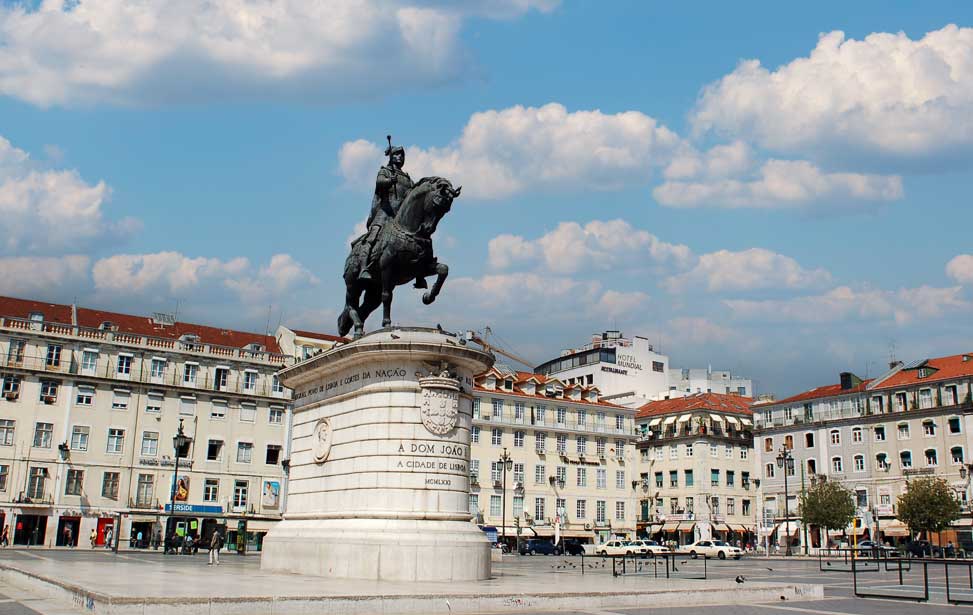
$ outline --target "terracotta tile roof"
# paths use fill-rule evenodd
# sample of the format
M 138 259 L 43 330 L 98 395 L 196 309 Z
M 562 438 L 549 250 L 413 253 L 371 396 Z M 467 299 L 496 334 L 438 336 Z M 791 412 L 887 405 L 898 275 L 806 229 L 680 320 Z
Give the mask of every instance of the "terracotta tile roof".
M 351 341 L 350 339 L 330 334 L 305 331 L 307 330 L 290 329 L 296 336 L 305 338 L 329 341 L 334 342 L 347 343 Z
M 556 382 L 563 385 L 565 390 L 580 388 L 582 393 L 599 392 L 598 388 L 594 386 L 570 385 L 564 384 L 557 378 L 529 372 L 519 371 L 513 373 L 514 379 L 513 391 L 501 388 L 493 389 L 484 388 L 480 383 L 489 375 L 494 375 L 498 380 L 504 380 L 508 376 L 494 368 L 490 370 L 475 377 L 475 390 L 493 394 L 501 394 L 543 400 L 549 403 L 569 403 L 617 409 L 629 409 L 625 407 L 598 399 L 594 401 L 584 398 L 584 394 L 580 399 L 573 399 L 569 397 L 549 397 L 544 394 L 543 386 L 550 382 Z M 523 386 L 530 380 L 536 382 L 537 393 L 531 394 L 524 391 Z
M 750 407 L 753 402 L 752 398 L 740 396 L 715 393 L 697 393 L 690 396 L 650 402 L 640 407 L 636 419 L 654 416 L 673 414 L 697 410 L 728 413 L 749 416 L 753 415 Z
M 80 307 L 76 308 L 76 322 L 72 315 L 72 305 L 45 303 L 0 296 L 0 316 L 10 316 L 20 318 L 27 318 L 30 312 L 43 312 L 45 322 L 54 322 L 88 328 L 99 328 L 104 322 L 109 322 L 121 332 L 162 338 L 177 339 L 186 334 L 194 334 L 200 337 L 200 343 L 238 348 L 242 348 L 252 343 L 261 344 L 268 352 L 279 353 L 280 349 L 274 336 L 226 329 L 190 323 L 180 322 L 165 326 L 154 323 L 150 317 L 133 315 Z
M 869 379 L 863 381 L 858 385 L 849 389 L 841 389 L 841 383 L 822 386 L 795 395 L 781 400 L 777 400 L 768 405 L 775 405 L 792 403 L 820 398 L 850 394 L 864 391 L 874 379 Z
M 898 388 L 930 382 L 973 377 L 973 352 L 943 357 L 931 358 L 923 362 L 917 362 L 909 365 L 916 366 L 909 369 L 902 369 L 876 384 L 874 390 L 882 390 L 890 388 Z M 920 368 L 926 368 L 930 373 L 924 377 L 920 378 Z
M 42 313 L 45 321 L 72 324 L 72 312 L 71 305 L 55 304 L 9 297 L 0 297 L 0 316 L 4 316 L 27 319 L 32 312 Z

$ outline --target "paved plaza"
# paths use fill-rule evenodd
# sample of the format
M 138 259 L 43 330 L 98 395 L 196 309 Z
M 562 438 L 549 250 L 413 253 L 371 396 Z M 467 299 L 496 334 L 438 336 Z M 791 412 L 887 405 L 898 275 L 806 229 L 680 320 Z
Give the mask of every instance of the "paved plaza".
M 611 565 L 600 558 L 586 558 L 586 572 L 580 574 L 580 558 L 505 556 L 503 564 L 495 564 L 493 579 L 480 583 L 420 584 L 330 580 L 260 572 L 258 556 L 225 556 L 220 568 L 207 567 L 204 555 L 164 557 L 156 552 L 127 552 L 119 553 L 11 550 L 0 553 L 0 564 L 116 596 L 150 596 L 170 598 L 163 608 L 143 612 L 201 612 L 186 600 L 206 596 L 235 596 L 233 612 L 272 613 L 275 607 L 264 598 L 269 595 L 319 597 L 323 600 L 304 604 L 305 613 L 390 613 L 392 601 L 384 604 L 375 597 L 437 597 L 443 608 L 430 607 L 429 612 L 453 613 L 463 595 L 473 591 L 504 599 L 500 608 L 485 608 L 481 613 L 518 611 L 535 613 L 580 614 L 696 613 L 705 608 L 719 608 L 720 614 L 755 613 L 790 615 L 797 613 L 842 614 L 933 615 L 966 607 L 946 606 L 941 568 L 930 567 L 930 604 L 921 604 L 896 600 L 854 599 L 851 574 L 840 571 L 819 572 L 817 560 L 752 559 L 705 562 L 707 579 L 702 581 L 703 560 L 676 559 L 677 568 L 666 581 L 664 567 L 657 570 L 646 564 L 638 575 L 612 576 Z M 6 575 L 0 603 L 0 615 L 57 614 L 100 610 L 78 598 L 73 606 L 62 597 L 56 600 L 37 588 Z M 895 573 L 864 573 L 859 578 L 860 588 L 889 592 L 922 591 L 921 566 L 904 575 L 904 585 L 899 589 Z M 823 600 L 780 600 L 780 596 L 752 593 L 760 588 L 791 587 L 806 584 L 824 586 Z M 548 608 L 531 596 L 565 594 L 577 595 L 574 608 Z M 655 601 L 642 605 L 611 606 L 614 598 L 654 590 L 659 592 Z M 954 597 L 973 598 L 964 574 L 951 573 Z M 359 601 L 351 611 L 334 610 L 329 598 L 337 600 L 357 595 Z M 734 581 L 740 574 L 746 579 L 742 585 Z M 590 607 L 583 598 L 590 593 Z

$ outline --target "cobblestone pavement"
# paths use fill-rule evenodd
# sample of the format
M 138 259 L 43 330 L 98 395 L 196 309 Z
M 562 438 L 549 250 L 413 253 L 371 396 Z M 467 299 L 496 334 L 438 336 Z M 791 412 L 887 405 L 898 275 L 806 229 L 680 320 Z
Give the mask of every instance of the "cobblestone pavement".
M 743 578 L 743 582 L 792 582 L 822 584 L 825 588 L 825 599 L 820 601 L 743 605 L 733 604 L 729 595 L 727 604 L 710 607 L 615 608 L 556 612 L 528 611 L 540 615 L 640 615 L 698 615 L 702 609 L 713 608 L 721 615 L 758 614 L 763 615 L 933 615 L 962 613 L 969 606 L 950 606 L 945 604 L 945 581 L 942 565 L 931 564 L 928 569 L 928 581 L 931 601 L 925 604 L 891 599 L 862 599 L 854 597 L 852 575 L 839 560 L 821 570 L 816 559 L 779 559 L 745 558 L 739 561 L 697 560 L 675 558 L 669 577 L 684 579 L 701 578 L 704 572 L 710 580 Z M 0 553 L 0 561 L 45 560 L 49 563 L 98 565 L 112 559 L 176 569 L 205 569 L 205 555 L 164 557 L 158 552 L 127 551 L 116 555 L 102 552 L 66 552 L 45 550 L 8 550 Z M 570 579 L 581 575 L 581 557 L 505 556 L 502 566 L 496 566 L 496 574 L 541 579 L 550 578 L 553 585 L 562 585 Z M 902 596 L 923 592 L 923 567 L 917 564 L 902 573 L 902 585 L 897 570 L 869 569 L 859 574 L 859 590 Z M 73 612 L 70 608 L 14 588 L 4 587 L 0 596 L 0 615 L 25 615 L 33 613 L 52 615 Z M 628 562 L 626 585 L 630 588 L 633 581 L 650 586 L 666 574 L 665 564 L 642 561 L 633 575 Z M 584 584 L 601 578 L 606 585 L 614 582 L 610 561 L 599 558 L 585 558 Z M 221 571 L 258 572 L 259 556 L 242 557 L 229 554 L 223 556 Z M 973 600 L 967 568 L 951 570 L 950 585 L 952 596 Z

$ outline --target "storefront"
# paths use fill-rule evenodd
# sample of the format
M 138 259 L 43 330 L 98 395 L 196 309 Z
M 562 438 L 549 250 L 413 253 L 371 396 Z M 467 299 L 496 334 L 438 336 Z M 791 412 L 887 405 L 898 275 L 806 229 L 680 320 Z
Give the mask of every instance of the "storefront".
M 21 546 L 27 546 L 44 545 L 47 535 L 47 525 L 49 514 L 38 514 L 34 511 L 29 512 L 23 512 L 17 515 L 14 528 L 13 544 Z
M 81 523 L 81 516 L 65 516 L 63 515 L 58 518 L 57 533 L 55 539 L 55 546 L 74 547 L 78 546 Z

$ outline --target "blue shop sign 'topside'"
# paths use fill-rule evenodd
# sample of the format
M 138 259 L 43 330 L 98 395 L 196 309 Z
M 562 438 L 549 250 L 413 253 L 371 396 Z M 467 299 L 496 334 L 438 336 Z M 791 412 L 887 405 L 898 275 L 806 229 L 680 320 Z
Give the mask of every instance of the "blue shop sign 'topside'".
M 221 505 L 194 505 L 177 503 L 175 506 L 175 512 L 186 513 L 197 513 L 201 514 L 208 513 L 222 513 L 223 509 Z M 165 504 L 165 511 L 168 512 L 171 510 L 171 504 Z

